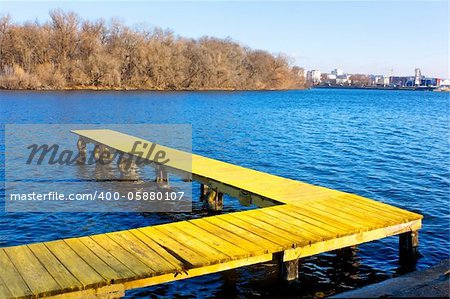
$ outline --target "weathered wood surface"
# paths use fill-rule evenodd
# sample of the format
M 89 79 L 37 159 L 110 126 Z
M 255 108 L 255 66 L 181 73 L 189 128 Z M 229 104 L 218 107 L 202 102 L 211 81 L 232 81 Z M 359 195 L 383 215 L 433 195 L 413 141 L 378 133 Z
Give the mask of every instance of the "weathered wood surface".
M 122 296 L 127 289 L 137 288 L 231 269 L 272 260 L 274 255 L 290 266 L 296 265 L 299 258 L 375 240 L 393 235 L 415 232 L 420 229 L 422 216 L 411 212 L 355 195 L 312 185 L 275 176 L 192 154 L 192 164 L 186 162 L 187 153 L 165 148 L 174 158 L 168 166 L 175 171 L 192 171 L 193 178 L 221 192 L 249 198 L 264 207 L 269 200 L 279 205 L 253 210 L 116 232 L 5 248 L 0 248 L 0 298 L 26 298 L 47 296 L 89 298 L 114 298 Z M 75 133 L 113 150 L 128 152 L 136 138 L 109 130 L 75 131 Z M 290 269 L 290 276 L 296 276 L 295 270 Z

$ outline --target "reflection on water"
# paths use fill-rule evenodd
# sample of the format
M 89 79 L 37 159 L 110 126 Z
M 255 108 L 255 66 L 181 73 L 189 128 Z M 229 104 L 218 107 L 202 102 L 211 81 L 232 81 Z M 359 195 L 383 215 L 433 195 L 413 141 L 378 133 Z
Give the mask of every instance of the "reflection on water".
M 449 257 L 449 224 L 448 201 L 450 157 L 448 149 L 449 115 L 448 95 L 443 93 L 353 90 L 311 90 L 279 92 L 79 92 L 0 92 L 1 118 L 4 123 L 91 123 L 192 124 L 193 152 L 210 157 L 286 177 L 361 195 L 424 214 L 423 228 L 420 232 L 420 258 L 416 267 L 423 268 Z M 403 272 L 398 263 L 398 237 L 391 237 L 359 246 L 356 251 L 327 253 L 302 259 L 300 265 L 300 279 L 288 285 L 278 282 L 275 264 L 270 263 L 237 269 L 234 276 L 219 273 L 127 292 L 128 298 L 171 297 L 319 297 L 385 279 Z M 0 247 L 107 232 L 202 217 L 209 215 L 199 201 L 199 185 L 194 181 L 192 191 L 192 213 L 0 213 Z M 103 168 L 76 166 L 69 172 L 64 169 L 53 169 L 55 178 L 61 180 L 61 188 L 71 188 L 66 182 L 76 181 L 88 189 L 108 189 L 120 175 L 114 164 Z M 141 190 L 152 188 L 154 173 L 150 166 L 137 171 L 129 186 Z M 238 201 L 225 196 L 223 213 L 254 208 L 241 206 Z M 170 186 L 176 187 L 177 177 L 172 177 Z M 22 170 L 15 170 L 20 179 Z M 0 147 L 4 152 L 4 142 L 0 142 Z M 142 134 L 151 134 L 143 129 Z M 74 111 L 70 115 L 63 111 Z M 69 140 L 73 146 L 76 140 Z

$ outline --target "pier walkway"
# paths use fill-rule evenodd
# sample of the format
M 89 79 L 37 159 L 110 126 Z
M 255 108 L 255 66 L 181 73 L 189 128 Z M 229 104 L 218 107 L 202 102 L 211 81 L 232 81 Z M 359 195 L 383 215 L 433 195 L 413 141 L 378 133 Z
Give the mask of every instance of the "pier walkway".
M 300 258 L 379 239 L 394 235 L 400 235 L 400 257 L 411 257 L 418 246 L 417 232 L 421 226 L 421 215 L 359 196 L 280 177 L 200 156 L 175 150 L 158 145 L 159 149 L 165 150 L 172 159 L 160 171 L 163 180 L 167 180 L 169 172 L 185 178 L 188 173 L 192 175 L 192 179 L 201 183 L 204 194 L 212 208 L 220 209 L 222 193 L 228 194 L 248 203 L 253 203 L 262 208 L 245 211 L 103 234 L 10 247 L 0 248 L 0 298 L 34 298 L 48 296 L 59 298 L 115 298 L 123 296 L 126 290 L 148 286 L 217 272 L 278 259 L 283 268 L 284 277 L 290 281 L 298 276 L 298 262 Z M 83 151 L 87 142 L 101 146 L 104 151 L 130 153 L 134 143 L 142 139 L 110 130 L 81 130 L 73 132 L 80 136 L 79 149 Z

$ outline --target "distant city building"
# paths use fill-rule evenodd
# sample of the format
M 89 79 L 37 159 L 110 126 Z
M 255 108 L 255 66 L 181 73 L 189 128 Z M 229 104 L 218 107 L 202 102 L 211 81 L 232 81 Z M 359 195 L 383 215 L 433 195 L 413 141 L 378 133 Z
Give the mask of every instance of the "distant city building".
M 450 79 L 443 79 L 439 80 L 439 86 L 442 87 L 450 87 Z
M 338 76 L 342 76 L 344 74 L 342 70 L 338 69 L 335 69 L 331 71 L 331 74 L 335 75 L 336 77 Z
M 406 76 L 391 76 L 389 77 L 390 85 L 400 87 L 405 86 L 409 86 L 413 85 L 414 81 L 414 77 Z
M 368 75 L 368 85 L 371 86 L 388 86 L 389 84 L 389 77 L 381 75 Z
M 437 78 L 422 78 L 420 81 L 420 86 L 436 87 L 440 86 L 440 82 L 441 80 Z
M 320 70 L 312 70 L 307 72 L 307 81 L 312 82 L 314 84 L 319 84 L 321 81 L 321 74 Z
M 346 74 L 344 74 L 336 76 L 336 84 L 339 85 L 349 85 L 351 84 L 350 75 Z
M 420 68 L 416 68 L 415 70 L 414 85 L 417 86 L 421 85 L 421 78 L 422 80 L 421 72 Z
M 438 88 L 443 90 L 450 87 L 450 79 L 445 79 L 430 77 L 426 77 L 422 75 L 420 68 L 416 68 L 414 71 L 414 75 L 410 76 L 376 75 L 370 74 L 366 75 L 362 74 L 345 74 L 342 70 L 336 69 L 332 70 L 331 73 L 322 73 L 318 70 L 312 70 L 307 72 L 307 80 L 314 85 L 329 86 L 344 86 L 367 87 L 390 87 L 401 88 L 406 87 L 406 89 L 421 89 L 430 90 Z

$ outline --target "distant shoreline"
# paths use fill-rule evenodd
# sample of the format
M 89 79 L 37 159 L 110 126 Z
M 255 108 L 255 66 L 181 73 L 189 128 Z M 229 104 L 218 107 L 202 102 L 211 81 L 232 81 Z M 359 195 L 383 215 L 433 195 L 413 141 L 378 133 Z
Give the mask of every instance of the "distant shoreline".
M 0 91 L 53 91 L 144 91 L 167 92 L 175 92 L 198 91 L 206 91 L 204 92 L 213 91 L 278 91 L 301 90 L 305 90 L 310 88 L 304 87 L 281 89 L 271 88 L 273 89 L 243 89 L 221 88 L 215 88 L 193 89 L 156 89 L 134 88 L 112 88 L 100 87 L 84 86 L 82 87 L 71 87 L 55 89 L 49 88 L 23 89 L 22 88 L 16 89 L 0 88 Z
M 298 90 L 321 89 L 336 89 L 359 90 L 381 90 L 404 91 L 423 91 L 446 92 L 450 92 L 450 89 L 442 89 L 431 87 L 379 87 L 368 87 L 346 86 L 329 86 L 317 85 L 317 86 L 277 89 L 278 88 L 266 89 L 263 88 L 259 89 L 243 89 L 221 88 L 186 89 L 161 89 L 131 88 L 127 87 L 121 88 L 96 87 L 92 86 L 81 86 L 61 88 L 36 88 L 32 89 L 18 88 L 14 89 L 0 88 L 0 91 L 34 91 L 38 92 L 77 91 L 96 91 L 100 92 L 107 91 L 116 92 L 128 91 L 137 92 L 141 91 L 158 92 L 212 92 L 216 91 L 229 92 L 259 91 L 285 91 Z
M 376 90 L 390 90 L 411 91 L 439 91 L 446 92 L 450 91 L 449 89 L 440 89 L 436 87 L 392 87 L 364 86 L 339 86 L 333 85 L 329 86 L 323 85 L 317 85 L 310 87 L 313 89 L 355 89 Z

